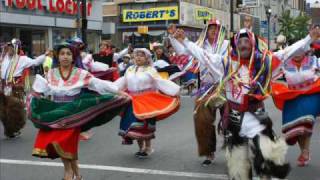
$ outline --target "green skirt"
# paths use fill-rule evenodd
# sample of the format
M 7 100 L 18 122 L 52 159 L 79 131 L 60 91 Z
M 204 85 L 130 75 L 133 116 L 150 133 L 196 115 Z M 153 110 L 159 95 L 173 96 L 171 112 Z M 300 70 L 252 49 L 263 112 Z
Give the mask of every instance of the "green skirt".
M 49 130 L 52 129 L 64 129 L 80 127 L 82 131 L 86 131 L 94 127 L 103 125 L 111 120 L 120 113 L 130 100 L 126 97 L 110 94 L 100 95 L 93 93 L 87 92 L 82 94 L 72 102 L 60 103 L 54 102 L 47 99 L 35 97 L 33 96 L 29 98 L 27 103 L 28 111 L 28 117 L 33 123 L 36 128 Z

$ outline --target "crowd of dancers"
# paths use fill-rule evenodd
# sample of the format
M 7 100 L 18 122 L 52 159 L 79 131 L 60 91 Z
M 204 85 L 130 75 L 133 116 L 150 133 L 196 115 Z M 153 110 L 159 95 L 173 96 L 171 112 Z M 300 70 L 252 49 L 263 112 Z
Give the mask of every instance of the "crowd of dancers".
M 0 60 L 1 68 L 0 105 L 0 118 L 4 127 L 5 137 L 12 138 L 20 135 L 27 119 L 31 120 L 34 126 L 38 131 L 32 152 L 33 156 L 55 159 L 60 158 L 64 165 L 64 180 L 80 180 L 84 178 L 79 174 L 78 159 L 78 140 L 90 138 L 92 128 L 104 125 L 116 116 L 121 115 L 119 134 L 122 138 L 122 144 L 126 145 L 137 144 L 139 150 L 133 154 L 140 159 L 149 157 L 154 151 L 151 141 L 155 138 L 156 124 L 160 121 L 166 119 L 179 110 L 181 89 L 179 79 L 184 78 L 190 93 L 198 77 L 198 90 L 192 93 L 195 99 L 193 115 L 199 156 L 205 156 L 204 166 L 210 165 L 215 158 L 217 133 L 224 138 L 224 146 L 229 178 L 233 180 L 249 180 L 253 178 L 253 170 L 261 179 L 286 178 L 290 171 L 290 166 L 285 158 L 288 146 L 298 144 L 301 152 L 297 159 L 298 166 L 306 166 L 310 160 L 310 141 L 315 121 L 320 112 L 320 83 L 319 76 L 320 28 L 315 26 L 311 28 L 309 34 L 302 40 L 273 52 L 267 49 L 265 40 L 247 29 L 242 29 L 226 41 L 227 30 L 217 19 L 208 21 L 197 42 L 189 41 L 183 30 L 173 25 L 168 26 L 168 41 L 166 47 L 169 53 L 165 53 L 161 44 L 152 44 L 153 55 L 147 48 L 129 46 L 121 51 L 117 51 L 109 41 L 101 41 L 100 52 L 96 54 L 86 53 L 86 44 L 79 38 L 74 38 L 55 46 L 54 50 L 49 50 L 34 60 L 23 54 L 20 41 L 16 39 L 2 45 Z M 269 96 L 273 97 L 275 106 L 282 111 L 282 131 L 285 138 L 282 138 L 273 131 L 273 122 L 268 115 L 263 102 Z M 37 74 L 30 88 L 30 67 L 43 65 L 43 74 Z M 220 114 L 220 120 L 216 122 L 217 116 L 217 109 Z M 276 81 L 284 76 L 286 81 Z

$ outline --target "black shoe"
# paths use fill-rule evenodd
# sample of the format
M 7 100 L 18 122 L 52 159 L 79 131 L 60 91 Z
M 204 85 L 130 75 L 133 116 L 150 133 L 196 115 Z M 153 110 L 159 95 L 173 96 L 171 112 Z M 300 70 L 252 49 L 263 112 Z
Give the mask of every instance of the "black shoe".
M 148 153 L 144 152 L 140 152 L 139 156 L 138 157 L 138 158 L 143 159 L 148 157 L 149 156 Z
M 208 159 L 206 159 L 206 160 L 202 162 L 202 166 L 206 167 L 207 166 L 211 165 L 212 163 L 212 161 Z
M 142 152 L 138 151 L 140 152 L 136 152 L 135 155 L 136 157 L 140 157 L 140 156 Z

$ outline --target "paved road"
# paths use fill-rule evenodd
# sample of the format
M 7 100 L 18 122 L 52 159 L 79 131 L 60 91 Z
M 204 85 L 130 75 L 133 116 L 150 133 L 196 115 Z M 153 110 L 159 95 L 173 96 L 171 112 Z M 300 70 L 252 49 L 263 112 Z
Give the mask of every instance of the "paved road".
M 216 160 L 214 166 L 204 167 L 199 166 L 203 159 L 197 157 L 196 144 L 194 136 L 193 123 L 192 116 L 193 102 L 191 98 L 182 98 L 182 105 L 180 111 L 169 119 L 158 123 L 157 128 L 157 136 L 154 142 L 155 153 L 148 159 L 142 160 L 135 158 L 133 154 L 137 151 L 137 146 L 125 146 L 121 145 L 121 140 L 117 133 L 119 122 L 118 118 L 114 120 L 105 126 L 94 129 L 95 134 L 90 141 L 80 143 L 80 150 L 79 154 L 81 167 L 81 174 L 88 180 L 120 180 L 124 179 L 131 180 L 164 180 L 168 179 L 172 180 L 201 179 L 227 179 L 224 156 L 222 149 L 218 151 Z M 0 180 L 56 180 L 61 179 L 63 170 L 59 160 L 53 161 L 46 159 L 40 159 L 31 156 L 31 151 L 37 130 L 29 122 L 23 131 L 23 135 L 19 138 L 14 140 L 5 140 L 3 136 L 3 130 L 0 124 Z M 288 180 L 320 180 L 320 156 L 318 153 L 320 149 L 319 123 L 317 123 L 312 141 L 312 161 L 308 168 L 299 168 L 294 164 L 299 152 L 297 146 L 289 148 L 288 159 L 292 164 L 293 168 Z M 270 100 L 266 104 L 278 132 L 280 127 L 281 115 L 273 106 Z M 221 137 L 218 142 L 221 146 Z

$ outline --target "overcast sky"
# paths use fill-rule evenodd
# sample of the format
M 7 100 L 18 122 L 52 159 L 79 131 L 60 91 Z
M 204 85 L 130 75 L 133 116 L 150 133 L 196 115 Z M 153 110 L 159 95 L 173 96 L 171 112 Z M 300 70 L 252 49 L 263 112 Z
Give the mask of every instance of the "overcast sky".
M 317 0 L 307 0 L 307 2 L 315 2 Z

